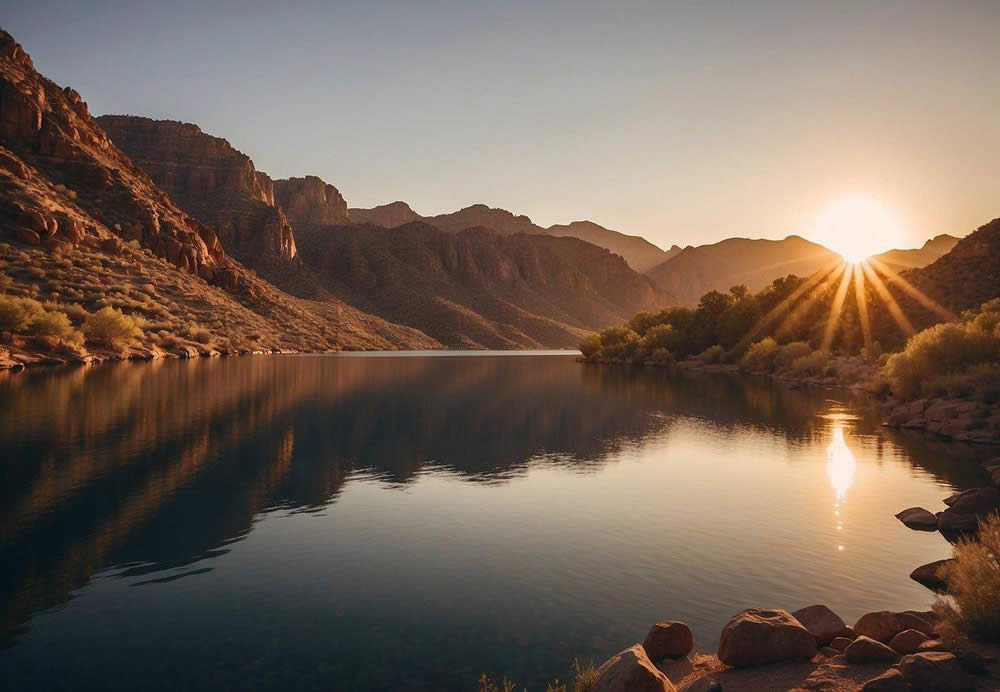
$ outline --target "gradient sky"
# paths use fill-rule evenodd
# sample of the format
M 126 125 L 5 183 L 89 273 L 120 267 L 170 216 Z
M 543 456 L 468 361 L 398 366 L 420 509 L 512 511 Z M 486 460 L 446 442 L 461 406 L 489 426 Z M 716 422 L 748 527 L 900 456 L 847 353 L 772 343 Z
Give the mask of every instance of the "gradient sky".
M 822 208 L 848 194 L 866 194 L 893 209 L 915 245 L 940 232 L 963 235 L 1000 214 L 1000 2 L 839 1 L 626 3 L 446 2 L 61 2 L 0 0 L 0 21 L 26 48 L 43 74 L 80 92 L 94 113 L 128 113 L 196 122 L 208 133 L 225 137 L 274 178 L 315 173 L 338 187 L 353 207 L 406 199 L 419 213 L 434 214 L 481 202 L 528 215 L 542 225 L 585 218 L 666 246 L 706 243 L 732 236 L 779 238 L 792 233 L 807 235 Z

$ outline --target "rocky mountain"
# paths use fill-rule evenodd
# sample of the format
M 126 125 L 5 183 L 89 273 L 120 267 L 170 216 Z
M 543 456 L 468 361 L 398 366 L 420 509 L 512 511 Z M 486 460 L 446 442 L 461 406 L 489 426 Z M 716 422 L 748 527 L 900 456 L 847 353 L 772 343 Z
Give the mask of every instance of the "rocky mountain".
M 349 222 L 347 205 L 341 193 L 332 185 L 315 176 L 306 176 L 302 178 L 292 178 L 274 181 L 275 200 L 293 224 L 305 223 L 320 224 L 344 224 Z
M 790 236 L 782 240 L 731 238 L 713 244 L 687 248 L 645 273 L 659 286 L 676 297 L 679 305 L 691 306 L 696 305 L 701 296 L 712 290 L 726 291 L 734 285 L 744 284 L 754 293 L 778 278 L 790 274 L 807 276 L 836 261 L 842 261 L 838 255 L 822 246 L 797 236 Z
M 276 201 L 273 181 L 265 174 L 256 170 L 250 158 L 232 147 L 227 140 L 209 135 L 193 124 L 123 115 L 103 115 L 96 120 L 116 145 L 184 210 L 214 230 L 228 250 L 247 265 L 275 259 L 289 261 L 296 257 L 297 251 L 290 223 Z M 286 186 L 286 190 L 303 188 Z
M 947 234 L 941 234 L 926 241 L 922 247 L 911 249 L 893 249 L 874 257 L 896 271 L 926 266 L 953 249 L 959 241 L 957 237 Z
M 622 256 L 632 268 L 639 272 L 644 273 L 681 252 L 681 248 L 676 245 L 665 251 L 640 236 L 630 235 L 605 228 L 593 222 L 584 220 L 550 226 L 546 230 L 550 235 L 575 237 L 607 249 L 614 253 Z
M 351 208 L 348 212 L 350 223 L 367 224 L 387 228 L 394 228 L 415 221 L 424 220 L 407 203 L 399 201 L 367 209 L 363 208 Z
M 0 233 L 5 241 L 0 248 L 0 281 L 10 297 L 31 297 L 57 312 L 70 311 L 78 321 L 99 308 L 112 307 L 143 320 L 141 334 L 126 345 L 137 358 L 165 352 L 232 350 L 428 347 L 438 343 L 414 329 L 401 327 L 361 312 L 331 296 L 321 301 L 305 301 L 291 296 L 263 281 L 231 257 L 215 232 L 179 205 L 113 143 L 75 90 L 58 86 L 35 71 L 32 60 L 10 34 L 0 30 Z M 238 185 L 215 179 L 224 171 L 211 163 L 197 168 L 205 185 L 224 193 Z M 71 358 L 83 357 L 76 341 L 40 340 Z M 243 182 L 263 198 L 270 194 L 267 182 L 250 169 Z M 198 187 L 199 175 L 176 169 L 173 182 Z M 286 243 L 276 237 L 273 249 L 291 257 L 295 246 L 289 233 Z M 31 339 L 18 337 L 4 347 L 10 357 Z
M 961 310 L 978 307 L 984 302 L 1000 296 L 1000 217 L 982 226 L 969 235 L 959 240 L 951 250 L 927 266 L 906 271 L 901 276 L 910 284 L 948 310 L 958 314 Z M 911 310 L 919 310 L 912 296 L 901 295 L 901 302 L 906 301 Z M 929 324 L 934 319 L 917 317 L 915 324 Z M 901 293 L 893 288 L 895 294 Z
M 572 347 L 589 330 L 620 322 L 640 310 L 658 308 L 670 301 L 646 278 L 632 270 L 624 260 L 604 249 L 574 238 L 559 238 L 547 235 L 501 234 L 484 228 L 448 233 L 422 221 L 390 229 L 368 225 L 296 227 L 304 258 L 335 294 L 370 312 L 399 323 L 414 326 L 450 347 Z

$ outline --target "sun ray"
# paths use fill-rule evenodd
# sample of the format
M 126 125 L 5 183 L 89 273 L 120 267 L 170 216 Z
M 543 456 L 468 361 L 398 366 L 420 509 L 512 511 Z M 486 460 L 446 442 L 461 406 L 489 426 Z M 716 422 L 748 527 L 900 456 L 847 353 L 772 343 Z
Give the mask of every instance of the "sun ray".
M 957 321 L 958 317 L 909 283 L 906 279 L 876 258 L 870 258 L 869 260 L 873 267 L 886 276 L 889 283 L 896 285 L 926 308 L 933 312 L 946 321 Z
M 799 302 L 791 311 L 776 331 L 775 336 L 781 336 L 787 334 L 802 318 L 810 306 L 818 300 L 829 288 L 833 284 L 840 279 L 843 273 L 847 270 L 848 263 L 840 261 L 835 264 L 830 272 L 826 274 L 805 299 Z
M 867 303 L 865 293 L 865 284 L 861 267 L 856 267 L 854 273 L 854 284 L 855 296 L 863 334 L 864 345 L 866 354 L 870 359 L 872 352 L 872 335 Z
M 833 262 L 819 270 L 780 302 L 758 321 L 756 325 L 746 334 L 740 340 L 733 348 L 738 351 L 746 347 L 761 331 L 770 326 L 779 318 L 790 310 L 795 302 L 806 292 L 829 276 L 839 266 L 840 262 Z
M 915 329 L 883 282 L 869 265 L 866 263 L 861 265 L 867 278 L 871 283 L 875 290 L 886 305 L 891 316 L 903 331 L 906 337 L 909 337 L 916 333 Z
M 846 297 L 850 282 L 855 272 L 855 264 L 845 264 L 841 279 L 830 312 L 821 345 L 821 350 L 828 352 L 832 344 L 833 339 L 840 324 L 840 317 Z

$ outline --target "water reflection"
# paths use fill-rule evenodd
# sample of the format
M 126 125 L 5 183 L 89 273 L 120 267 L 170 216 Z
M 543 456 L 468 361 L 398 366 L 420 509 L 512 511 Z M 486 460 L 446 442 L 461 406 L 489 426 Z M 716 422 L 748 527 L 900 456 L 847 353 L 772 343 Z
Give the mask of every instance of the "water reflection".
M 723 482 L 711 479 L 713 467 L 724 465 L 728 440 L 752 440 L 766 457 L 788 457 L 787 478 L 807 470 L 813 449 L 826 450 L 826 475 L 833 490 L 838 533 L 848 533 L 842 518 L 849 488 L 858 481 L 858 458 L 904 460 L 915 472 L 959 488 L 977 483 L 980 451 L 880 429 L 870 403 L 851 402 L 850 413 L 824 391 L 794 391 L 770 381 L 676 375 L 657 370 L 581 367 L 570 358 L 367 358 L 283 357 L 135 364 L 25 373 L 0 379 L 0 447 L 7 453 L 0 496 L 0 642 L 9 646 L 26 637 L 33 615 L 67 601 L 98 574 L 147 594 L 214 578 L 216 568 L 265 516 L 322 515 L 355 490 L 368 499 L 368 488 L 408 490 L 420 484 L 429 499 L 397 532 L 419 528 L 458 495 L 451 482 L 481 491 L 447 526 L 478 527 L 480 506 L 517 482 L 536 493 L 508 508 L 511 515 L 543 512 L 543 518 L 520 534 L 515 523 L 487 531 L 491 541 L 514 535 L 507 562 L 519 565 L 537 537 L 555 531 L 560 515 L 571 517 L 565 557 L 545 548 L 539 570 L 572 564 L 574 574 L 601 571 L 588 558 L 600 526 L 581 529 L 602 503 L 641 520 L 659 510 L 674 489 L 680 518 L 664 519 L 658 532 L 709 505 L 718 517 L 697 520 L 690 541 L 676 546 L 694 564 L 710 564 L 717 556 L 690 552 L 732 539 L 733 526 L 706 528 L 735 507 L 748 511 L 746 497 L 728 497 L 728 512 L 716 505 Z M 449 544 L 430 528 L 389 551 L 363 545 L 379 535 L 371 527 L 407 500 L 403 494 L 351 506 L 342 524 L 358 516 L 359 543 L 345 556 L 348 564 L 361 553 L 402 579 L 421 580 L 420 563 L 465 564 L 467 555 L 442 556 Z M 583 480 L 666 445 L 659 475 L 646 482 L 632 465 L 626 483 L 605 478 L 587 514 L 577 514 L 581 501 L 563 494 Z M 638 550 L 616 557 L 632 574 L 664 569 Z M 499 598 L 511 585 L 488 586 L 490 573 L 477 573 L 479 597 Z M 605 584 L 577 598 L 600 600 L 617 587 Z M 434 633 L 449 643 L 459 626 L 452 621 Z M 520 602 L 498 608 L 509 614 L 541 608 Z M 607 612 L 594 608 L 594 630 L 607 629 Z M 748 475 L 743 493 L 753 494 L 752 470 L 731 469 Z M 340 585 L 372 575 L 343 572 Z M 558 602 L 564 595 L 547 593 L 544 603 Z M 600 652 L 617 641 L 591 644 Z M 407 551 L 398 565 L 393 550 Z M 303 551 L 324 550 L 310 542 Z

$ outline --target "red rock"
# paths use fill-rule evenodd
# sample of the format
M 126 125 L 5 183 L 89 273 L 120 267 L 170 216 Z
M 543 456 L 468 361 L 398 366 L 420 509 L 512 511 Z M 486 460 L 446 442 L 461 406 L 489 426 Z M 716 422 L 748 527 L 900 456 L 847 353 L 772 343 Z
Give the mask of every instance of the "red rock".
M 1000 489 L 993 487 L 974 488 L 950 497 L 951 502 L 946 502 L 949 506 L 951 511 L 961 514 L 983 516 L 997 511 L 1000 507 Z
M 845 649 L 844 654 L 849 662 L 855 664 L 882 662 L 893 662 L 899 658 L 899 654 L 891 648 L 880 642 L 861 634 Z
M 307 176 L 303 178 L 292 178 L 274 181 L 274 190 L 275 198 L 293 225 L 304 224 L 319 224 L 323 225 L 344 224 L 349 222 L 347 204 L 339 191 L 316 176 Z
M 889 645 L 892 649 L 901 654 L 910 654 L 915 653 L 919 650 L 919 646 L 925 642 L 930 638 L 923 633 L 913 629 L 909 629 L 899 633 L 892 638 Z
M 850 644 L 853 640 L 849 638 L 845 637 L 835 637 L 830 644 L 830 646 L 838 651 L 843 652 Z
M 861 688 L 861 692 L 908 692 L 910 688 L 900 671 L 895 669 L 890 669 L 881 675 L 866 682 Z
M 17 234 L 18 240 L 28 245 L 36 246 L 40 245 L 41 241 L 39 234 L 35 231 L 25 227 L 18 227 Z
M 816 639 L 817 645 L 822 646 L 828 644 L 836 637 L 842 633 L 846 625 L 840 617 L 825 605 L 813 605 L 791 613 Z
M 911 579 L 935 591 L 944 592 L 947 588 L 947 584 L 939 575 L 940 568 L 955 561 L 952 557 L 948 559 L 940 560 L 920 566 L 913 570 L 910 575 Z
M 960 692 L 973 689 L 972 682 L 962 668 L 954 655 L 946 652 L 915 653 L 904 657 L 900 662 L 900 670 L 904 679 L 911 687 L 914 692 Z
M 722 662 L 737 667 L 775 662 L 799 658 L 810 658 L 815 655 L 817 650 L 815 638 L 806 628 L 787 611 L 780 609 L 769 610 L 759 609 L 749 609 L 732 618 L 721 633 L 718 655 Z
M 652 664 L 641 644 L 637 644 L 617 654 L 607 661 L 599 668 L 597 679 L 591 692 L 676 692 L 676 688 L 666 676 Z
M 693 635 L 689 627 L 684 622 L 670 621 L 655 623 L 647 635 L 643 643 L 643 647 L 652 661 L 658 661 L 667 658 L 681 658 L 687 656 L 693 648 Z
M 943 533 L 966 533 L 975 532 L 978 528 L 978 517 L 973 514 L 961 514 L 950 509 L 937 513 L 938 526 L 938 530 Z
M 937 530 L 937 517 L 929 511 L 921 507 L 914 507 L 903 510 L 894 516 L 911 529 L 933 531 Z
M 863 615 L 853 627 L 858 636 L 866 636 L 886 644 L 897 634 L 907 629 L 915 629 L 929 636 L 933 633 L 934 627 L 925 620 L 911 613 L 902 612 L 880 611 Z

